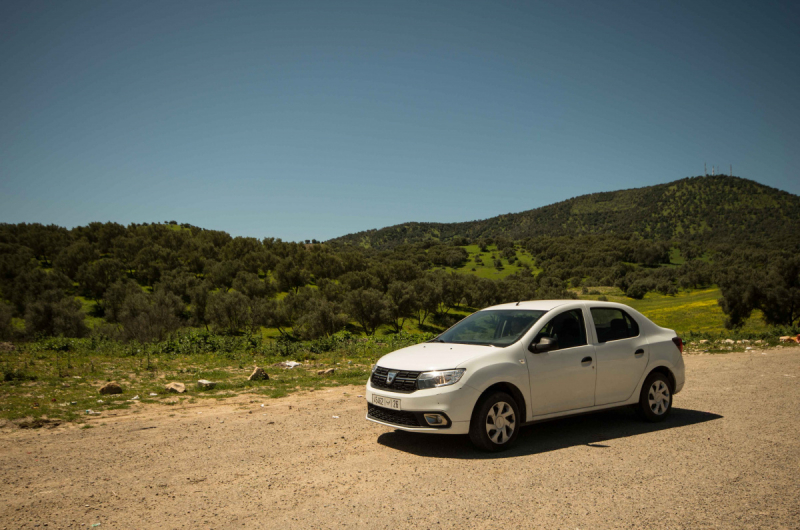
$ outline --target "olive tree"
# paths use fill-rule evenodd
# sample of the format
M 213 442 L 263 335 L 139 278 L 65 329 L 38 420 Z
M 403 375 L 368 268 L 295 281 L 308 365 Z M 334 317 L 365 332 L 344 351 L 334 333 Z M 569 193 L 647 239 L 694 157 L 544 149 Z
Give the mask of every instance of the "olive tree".
M 375 289 L 364 289 L 363 288 L 348 293 L 346 300 L 346 307 L 350 316 L 355 319 L 367 335 L 373 335 L 379 326 L 387 321 L 389 317 L 389 303 L 385 296 L 379 291 Z
M 181 318 L 184 308 L 183 304 L 178 297 L 164 290 L 159 289 L 152 293 L 139 292 L 128 297 L 124 300 L 120 313 L 120 320 L 123 326 L 123 336 L 129 340 L 135 340 L 141 343 L 156 342 L 164 340 L 168 334 L 178 329 L 181 324 Z
M 61 290 L 51 290 L 43 293 L 35 300 L 27 305 L 25 315 L 26 331 L 30 334 L 41 334 L 49 336 L 82 337 L 89 333 L 84 321 L 85 315 L 81 308 L 81 302 L 70 296 L 66 296 Z

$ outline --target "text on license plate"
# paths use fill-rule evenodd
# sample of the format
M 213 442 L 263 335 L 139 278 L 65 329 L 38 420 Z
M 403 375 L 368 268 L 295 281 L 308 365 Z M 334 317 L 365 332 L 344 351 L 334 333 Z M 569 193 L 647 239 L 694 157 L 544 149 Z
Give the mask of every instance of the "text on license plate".
M 379 406 L 392 409 L 401 410 L 401 399 L 391 398 L 373 394 L 372 399 L 373 404 Z

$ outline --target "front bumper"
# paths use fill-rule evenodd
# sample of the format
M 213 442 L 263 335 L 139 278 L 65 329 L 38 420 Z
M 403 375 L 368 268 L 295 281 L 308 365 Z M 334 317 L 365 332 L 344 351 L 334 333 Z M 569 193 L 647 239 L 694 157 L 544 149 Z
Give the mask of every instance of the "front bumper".
M 371 382 L 367 383 L 365 398 L 368 404 L 372 407 L 373 394 L 385 397 L 399 399 L 402 403 L 399 411 L 379 407 L 375 414 L 366 413 L 367 420 L 397 429 L 416 432 L 430 432 L 444 434 L 467 434 L 469 430 L 469 424 L 473 408 L 480 394 L 478 391 L 466 385 L 462 381 L 452 387 L 445 387 L 421 390 L 410 393 L 399 393 L 372 387 Z M 425 425 L 423 413 L 440 413 L 450 420 L 450 425 L 442 427 L 432 427 Z M 416 418 L 417 425 L 413 425 L 412 418 Z

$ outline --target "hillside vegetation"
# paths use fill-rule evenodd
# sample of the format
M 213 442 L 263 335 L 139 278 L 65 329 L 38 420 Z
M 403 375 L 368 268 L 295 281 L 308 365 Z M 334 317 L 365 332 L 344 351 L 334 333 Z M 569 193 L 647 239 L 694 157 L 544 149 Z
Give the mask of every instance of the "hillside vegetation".
M 436 333 L 476 309 L 508 301 L 610 294 L 623 301 L 643 300 L 652 292 L 669 302 L 697 290 L 716 294 L 726 327 L 762 329 L 764 325 L 790 329 L 800 321 L 800 241 L 798 197 L 744 180 L 727 177 L 705 177 L 640 189 L 584 196 L 538 210 L 478 222 L 442 225 L 435 240 L 428 224 L 412 238 L 382 240 L 384 244 L 348 244 L 348 239 L 300 243 L 240 237 L 175 222 L 147 224 L 94 223 L 73 229 L 24 223 L 0 225 L 0 338 L 75 337 L 92 336 L 142 344 L 159 343 L 193 328 L 229 335 L 269 335 L 285 341 L 330 339 L 336 334 Z M 761 328 L 748 324 L 754 314 L 763 319 Z M 372 235 L 390 236 L 398 233 L 386 228 Z
M 688 239 L 696 241 L 742 240 L 797 243 L 800 232 L 800 197 L 743 178 L 723 176 L 704 176 L 687 178 L 664 184 L 641 188 L 590 194 L 520 213 L 511 213 L 483 220 L 455 223 L 409 223 L 347 235 L 334 240 L 351 245 L 385 249 L 404 244 L 431 240 L 445 242 L 460 238 L 475 240 L 502 237 L 514 240 L 544 236 L 566 236 L 592 234 L 634 235 L 653 240 Z

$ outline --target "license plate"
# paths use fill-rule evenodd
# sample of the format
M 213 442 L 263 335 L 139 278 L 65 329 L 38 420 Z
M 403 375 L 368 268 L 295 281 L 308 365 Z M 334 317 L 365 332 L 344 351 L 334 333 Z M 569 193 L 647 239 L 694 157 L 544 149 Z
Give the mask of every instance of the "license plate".
M 372 404 L 383 407 L 397 410 L 401 410 L 401 399 L 391 398 L 373 394 L 372 399 Z

